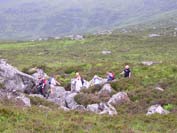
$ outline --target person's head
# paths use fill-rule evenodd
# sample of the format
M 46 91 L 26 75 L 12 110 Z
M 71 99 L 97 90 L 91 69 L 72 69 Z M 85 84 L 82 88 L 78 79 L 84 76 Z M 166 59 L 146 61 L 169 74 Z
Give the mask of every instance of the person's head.
M 76 77 L 80 76 L 79 72 L 76 72 Z
M 126 64 L 125 69 L 129 69 L 129 65 L 127 65 Z

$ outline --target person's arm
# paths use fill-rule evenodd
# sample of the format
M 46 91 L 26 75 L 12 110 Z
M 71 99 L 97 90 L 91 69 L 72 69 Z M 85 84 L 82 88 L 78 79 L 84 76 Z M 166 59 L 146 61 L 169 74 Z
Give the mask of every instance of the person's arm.
M 122 75 L 126 72 L 123 71 L 119 74 Z
M 129 78 L 131 78 L 131 71 L 129 74 Z
M 58 85 L 61 85 L 60 82 L 56 81 L 57 86 Z

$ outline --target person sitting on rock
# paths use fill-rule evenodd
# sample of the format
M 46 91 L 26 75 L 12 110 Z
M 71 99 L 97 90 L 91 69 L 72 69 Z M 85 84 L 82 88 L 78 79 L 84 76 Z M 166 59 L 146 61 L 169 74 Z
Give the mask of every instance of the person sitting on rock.
M 111 81 L 115 79 L 115 76 L 113 72 L 107 72 L 107 81 Z
M 125 78 L 130 78 L 131 76 L 131 71 L 129 67 L 129 65 L 126 65 L 124 70 L 120 73 L 120 75 L 124 75 Z

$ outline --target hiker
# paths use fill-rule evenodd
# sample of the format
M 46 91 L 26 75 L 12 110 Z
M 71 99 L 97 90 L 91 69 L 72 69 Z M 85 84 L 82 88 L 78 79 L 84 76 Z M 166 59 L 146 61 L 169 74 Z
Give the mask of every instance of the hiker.
M 46 97 L 46 89 L 45 91 L 46 87 L 45 89 L 47 83 L 47 79 L 46 81 L 45 77 L 40 76 L 38 81 L 37 88 L 37 92 L 41 94 L 45 97 Z
M 52 75 L 48 80 L 48 82 L 50 86 L 51 95 L 52 94 L 54 94 L 56 85 L 60 85 L 60 83 L 59 82 L 55 80 L 54 75 Z
M 131 71 L 129 67 L 129 65 L 126 65 L 124 70 L 120 73 L 120 75 L 124 75 L 125 78 L 130 78 L 131 76 Z
M 75 79 L 72 81 L 72 83 L 74 86 L 73 90 L 77 92 L 79 92 L 83 86 L 84 82 L 83 78 L 80 76 L 79 72 L 77 72 L 76 75 Z
M 115 79 L 115 76 L 113 72 L 107 72 L 107 81 L 111 81 Z

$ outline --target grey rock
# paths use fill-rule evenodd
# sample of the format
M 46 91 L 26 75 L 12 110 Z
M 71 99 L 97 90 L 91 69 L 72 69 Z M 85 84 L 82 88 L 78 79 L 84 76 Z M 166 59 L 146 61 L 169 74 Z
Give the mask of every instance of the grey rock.
M 102 78 L 96 75 L 91 79 L 93 80 L 90 80 L 89 85 L 89 87 L 96 85 L 101 85 L 107 82 L 107 79 Z
M 126 92 L 120 92 L 112 96 L 108 102 L 109 104 L 116 105 L 126 102 L 129 102 L 130 100 Z
M 106 93 L 111 94 L 112 90 L 112 88 L 110 84 L 105 84 L 102 88 L 98 93 L 99 94 Z
M 151 115 L 156 113 L 161 114 L 169 114 L 170 112 L 162 108 L 162 106 L 158 104 L 154 105 L 152 105 L 148 110 L 147 114 L 145 115 Z
M 113 52 L 106 50 L 105 50 L 101 52 L 103 53 L 101 54 L 106 55 L 111 54 Z
M 66 107 L 68 107 L 68 108 L 73 110 L 76 109 L 76 108 L 78 105 L 74 99 L 74 97 L 78 94 L 76 93 L 72 93 L 68 95 L 68 97 L 67 95 L 65 100 L 66 102 Z
M 13 103 L 18 106 L 25 107 L 31 107 L 31 103 L 29 98 L 27 97 L 22 93 L 14 91 L 10 92 L 6 90 L 0 90 L 0 100 L 2 101 L 7 100 L 7 99 Z
M 117 115 L 117 111 L 116 110 L 111 104 L 107 103 L 102 103 L 99 105 L 103 107 L 103 112 L 102 110 L 99 114 L 103 115 L 101 114 L 107 114 L 111 116 L 116 115 Z
M 22 92 L 26 91 L 24 90 L 29 90 L 33 88 L 35 85 L 35 79 L 31 76 L 21 72 L 7 63 L 6 62 L 5 60 L 1 59 L 0 62 L 0 83 L 4 85 L 5 89 L 9 90 L 10 91 L 14 90 L 18 90 Z
M 148 36 L 150 37 L 148 38 L 159 37 L 161 36 L 158 34 L 149 34 Z
M 163 92 L 165 90 L 163 88 L 159 87 L 155 87 L 155 90 L 158 90 Z
M 17 101 L 22 103 L 23 105 L 23 106 L 27 107 L 31 107 L 30 99 L 28 98 L 23 94 L 22 94 L 14 99 L 18 100 Z
M 99 104 L 90 104 L 92 105 L 88 105 L 86 109 L 88 110 L 86 111 L 94 112 L 95 113 L 99 113 L 100 112 L 99 108 Z
M 150 66 L 155 64 L 159 64 L 163 62 L 159 62 L 149 61 L 142 61 L 141 63 L 146 66 Z
M 88 111 L 102 115 L 103 114 L 107 114 L 113 116 L 113 115 L 117 115 L 117 111 L 116 110 L 111 104 L 107 103 L 99 103 L 101 104 L 96 104 L 88 105 L 87 107 L 87 111 Z

